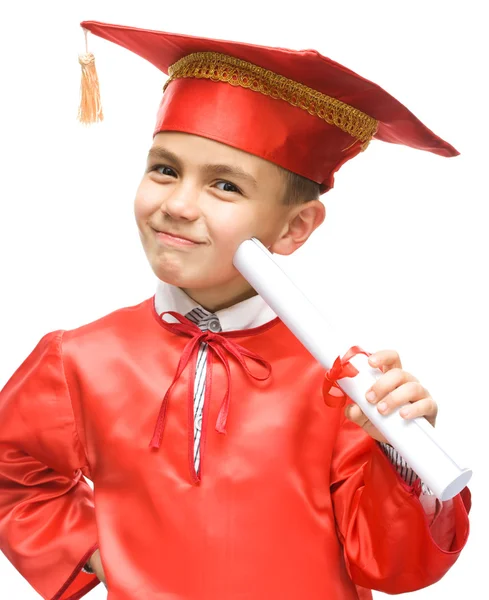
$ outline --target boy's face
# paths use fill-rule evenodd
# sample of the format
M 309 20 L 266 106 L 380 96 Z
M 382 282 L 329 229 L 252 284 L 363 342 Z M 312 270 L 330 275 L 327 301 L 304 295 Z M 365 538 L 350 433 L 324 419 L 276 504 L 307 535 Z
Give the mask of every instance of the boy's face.
M 203 137 L 179 132 L 161 132 L 155 136 L 148 157 L 147 168 L 137 191 L 134 209 L 142 244 L 153 271 L 159 279 L 182 288 L 194 299 L 205 290 L 215 290 L 221 300 L 251 296 L 253 290 L 233 265 L 233 257 L 240 243 L 254 236 L 273 252 L 273 245 L 287 227 L 291 213 L 296 207 L 285 206 L 282 202 L 285 183 L 281 172 L 270 162 L 245 152 Z M 194 242 L 185 245 L 156 232 L 161 232 L 190 239 Z M 208 306 L 217 303 L 207 299 Z

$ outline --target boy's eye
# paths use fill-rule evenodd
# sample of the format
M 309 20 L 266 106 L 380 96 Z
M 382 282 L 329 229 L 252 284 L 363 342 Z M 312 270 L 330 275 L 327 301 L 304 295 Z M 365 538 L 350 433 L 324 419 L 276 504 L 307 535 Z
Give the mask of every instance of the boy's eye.
M 176 174 L 174 170 L 170 167 L 165 165 L 155 165 L 151 170 L 156 172 L 161 175 L 167 175 L 172 177 L 176 176 Z
M 218 186 L 218 190 L 219 189 L 226 192 L 234 192 L 241 193 L 239 189 L 235 185 L 230 182 L 225 181 L 224 181 L 217 182 L 217 186 L 221 185 L 224 187 L 220 188 Z

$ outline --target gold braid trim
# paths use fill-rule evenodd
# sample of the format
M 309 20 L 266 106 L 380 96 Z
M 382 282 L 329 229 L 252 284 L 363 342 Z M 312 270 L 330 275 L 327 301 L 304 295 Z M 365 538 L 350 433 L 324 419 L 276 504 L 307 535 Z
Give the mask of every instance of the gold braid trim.
M 186 56 L 179 60 L 169 67 L 169 77 L 163 88 L 163 92 L 172 80 L 180 78 L 203 78 L 227 83 L 249 89 L 277 99 L 283 100 L 310 113 L 339 128 L 364 143 L 362 149 L 364 150 L 377 130 L 378 121 L 354 107 L 302 84 L 256 65 L 228 55 L 212 52 L 198 52 Z

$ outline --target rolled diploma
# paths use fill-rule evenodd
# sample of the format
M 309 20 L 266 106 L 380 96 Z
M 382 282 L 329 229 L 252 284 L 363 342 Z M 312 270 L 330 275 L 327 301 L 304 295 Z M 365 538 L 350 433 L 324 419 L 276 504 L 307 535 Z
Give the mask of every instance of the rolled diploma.
M 380 414 L 377 407 L 366 400 L 365 393 L 382 374 L 381 370 L 371 368 L 365 355 L 359 354 L 349 360 L 359 371 L 356 376 L 343 378 L 337 381 L 338 386 L 354 401 L 394 448 L 402 455 L 409 465 L 440 500 L 444 501 L 454 497 L 466 486 L 472 475 L 472 471 L 457 464 L 442 446 L 434 428 L 424 417 L 405 419 L 399 414 L 399 409 L 387 416 Z M 322 315 L 285 273 L 265 246 L 255 237 L 244 242 L 238 247 L 233 260 L 235 267 L 325 369 L 330 369 L 338 356 L 342 357 L 352 345 L 345 342 Z

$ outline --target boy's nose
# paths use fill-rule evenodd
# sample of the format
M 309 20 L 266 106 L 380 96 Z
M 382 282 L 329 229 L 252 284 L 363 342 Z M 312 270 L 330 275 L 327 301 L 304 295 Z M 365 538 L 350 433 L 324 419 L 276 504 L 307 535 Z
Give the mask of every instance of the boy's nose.
M 197 219 L 200 213 L 199 198 L 199 193 L 195 190 L 189 189 L 187 186 L 185 189 L 175 190 L 168 196 L 164 200 L 161 204 L 160 209 L 175 219 L 180 219 L 193 220 Z

